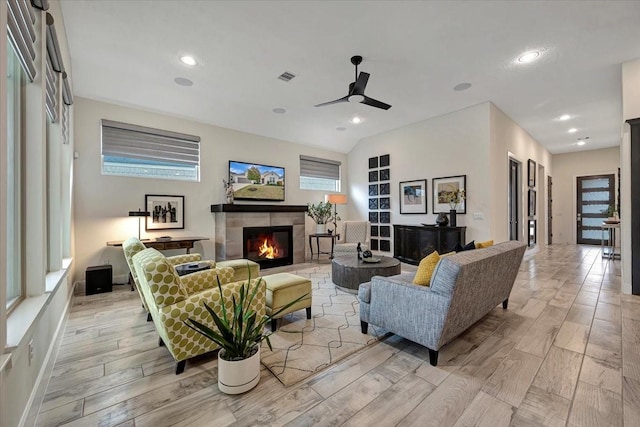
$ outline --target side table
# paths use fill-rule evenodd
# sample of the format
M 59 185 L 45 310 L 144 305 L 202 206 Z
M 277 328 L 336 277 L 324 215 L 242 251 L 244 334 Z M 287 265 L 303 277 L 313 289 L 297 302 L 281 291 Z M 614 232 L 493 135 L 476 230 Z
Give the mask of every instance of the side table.
M 313 260 L 314 254 L 312 243 L 312 239 L 315 238 L 316 240 L 317 256 L 319 262 L 320 254 L 326 254 L 330 255 L 329 260 L 334 258 L 333 254 L 335 242 L 340 236 L 340 234 L 335 234 L 323 233 L 321 234 L 309 234 L 309 245 L 311 252 L 311 260 Z M 323 238 L 327 238 L 331 239 L 331 252 L 326 252 L 320 251 L 319 241 Z

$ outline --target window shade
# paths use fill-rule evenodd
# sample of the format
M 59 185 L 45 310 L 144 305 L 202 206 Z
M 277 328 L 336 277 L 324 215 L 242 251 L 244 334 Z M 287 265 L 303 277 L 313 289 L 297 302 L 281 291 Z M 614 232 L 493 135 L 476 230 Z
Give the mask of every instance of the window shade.
M 300 155 L 300 175 L 306 177 L 340 180 L 340 167 L 341 163 L 342 162 Z
M 8 33 L 9 39 L 18 56 L 21 65 L 29 79 L 33 81 L 36 75 L 35 61 L 36 57 L 36 52 L 34 46 L 36 39 L 36 35 L 34 27 L 35 21 L 35 16 L 31 7 L 26 0 L 8 0 Z
M 58 74 L 53 71 L 49 55 L 47 55 L 46 62 L 46 95 L 45 104 L 46 110 L 52 122 L 56 122 L 58 119 Z
M 112 121 L 104 119 L 101 121 L 102 133 L 102 155 L 156 162 L 163 162 L 191 166 L 199 166 L 199 147 L 200 137 L 162 130 Z

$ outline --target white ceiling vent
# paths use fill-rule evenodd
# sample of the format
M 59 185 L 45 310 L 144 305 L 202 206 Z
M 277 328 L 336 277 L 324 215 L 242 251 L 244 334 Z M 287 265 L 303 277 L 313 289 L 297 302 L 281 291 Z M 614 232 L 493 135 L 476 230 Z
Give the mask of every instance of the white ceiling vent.
M 286 82 L 287 82 L 291 81 L 295 76 L 293 73 L 287 72 L 286 71 L 277 78 Z

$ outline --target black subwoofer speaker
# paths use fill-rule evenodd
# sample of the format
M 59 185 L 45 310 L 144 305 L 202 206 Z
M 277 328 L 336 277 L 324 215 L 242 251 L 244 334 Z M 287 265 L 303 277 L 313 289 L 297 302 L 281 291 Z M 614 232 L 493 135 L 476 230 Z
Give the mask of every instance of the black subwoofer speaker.
M 112 265 L 102 265 L 100 266 L 91 266 L 86 269 L 86 295 L 90 295 L 112 291 Z

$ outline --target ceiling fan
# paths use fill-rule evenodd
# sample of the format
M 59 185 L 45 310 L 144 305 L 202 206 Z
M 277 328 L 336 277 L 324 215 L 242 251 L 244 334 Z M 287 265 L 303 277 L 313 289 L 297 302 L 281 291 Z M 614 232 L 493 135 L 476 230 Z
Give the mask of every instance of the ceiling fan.
M 355 81 L 349 84 L 349 91 L 347 95 L 336 100 L 314 105 L 317 107 L 341 103 L 344 102 L 354 102 L 361 103 L 381 109 L 388 110 L 392 106 L 383 102 L 367 97 L 364 93 L 370 74 L 365 72 L 360 72 L 358 75 L 358 66 L 362 61 L 362 56 L 354 56 L 351 58 L 351 62 L 355 67 Z

